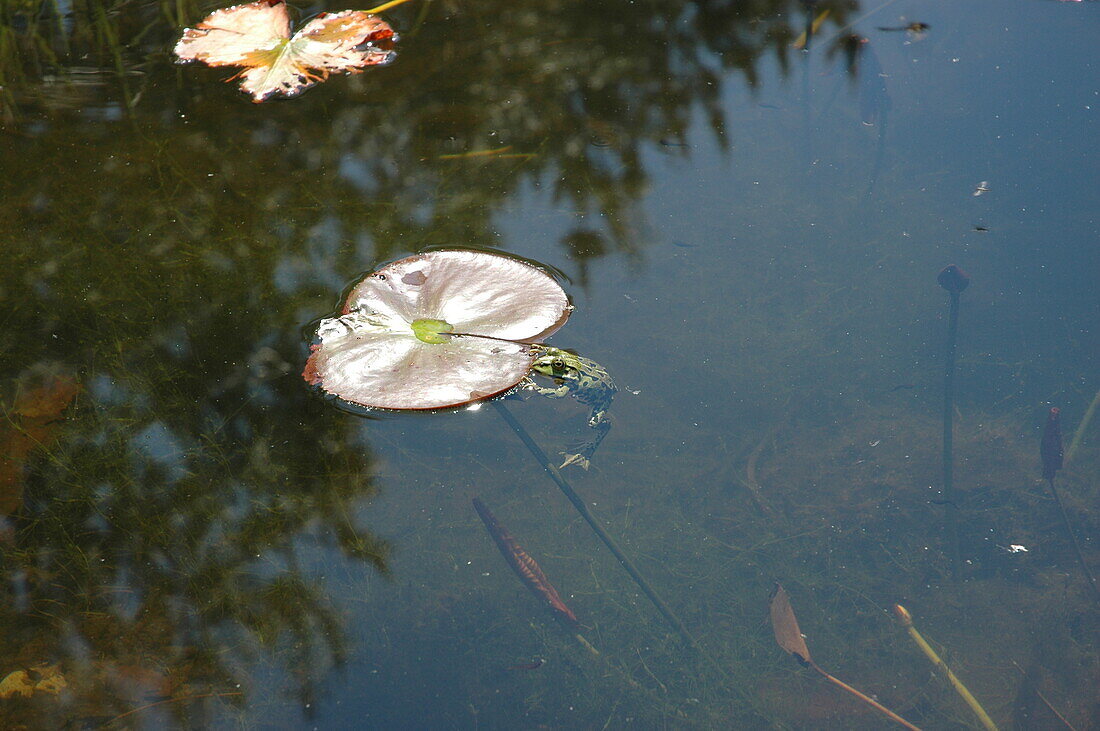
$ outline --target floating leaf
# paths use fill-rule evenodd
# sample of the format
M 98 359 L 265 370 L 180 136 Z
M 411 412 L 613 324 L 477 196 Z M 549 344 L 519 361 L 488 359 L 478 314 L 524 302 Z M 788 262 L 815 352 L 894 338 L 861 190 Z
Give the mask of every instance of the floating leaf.
M 174 50 L 179 62 L 201 61 L 211 66 L 240 66 L 245 68 L 230 80 L 241 77 L 241 89 L 250 94 L 257 103 L 278 95 L 293 97 L 334 72 L 359 73 L 364 67 L 388 63 L 394 55 L 391 51 L 376 45 L 396 39 L 391 27 L 380 19 L 363 11 L 349 10 L 318 15 L 291 37 L 289 14 L 283 0 L 259 0 L 251 3 L 216 10 L 195 27 L 186 29 Z
M 782 586 L 777 583 L 773 592 L 770 603 L 770 612 L 775 638 L 781 648 L 796 658 L 804 665 L 812 662 L 811 656 L 790 603 L 788 594 Z
M 444 250 L 431 252 L 396 261 L 367 276 L 350 292 L 341 316 L 322 320 L 302 377 L 327 393 L 356 406 L 391 409 L 435 409 L 456 406 L 497 395 L 515 386 L 529 371 L 535 355 L 525 343 L 537 341 L 563 326 L 571 310 L 566 294 L 551 276 L 535 266 L 507 256 L 475 251 Z

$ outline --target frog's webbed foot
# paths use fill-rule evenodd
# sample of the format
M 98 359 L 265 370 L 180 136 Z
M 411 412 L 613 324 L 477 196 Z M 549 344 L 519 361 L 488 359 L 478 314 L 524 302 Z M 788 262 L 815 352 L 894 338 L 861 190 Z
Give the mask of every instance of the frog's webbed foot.
M 590 459 L 578 453 L 571 453 L 564 451 L 559 453 L 566 457 L 566 458 L 558 468 L 559 470 L 571 465 L 577 464 L 587 471 L 590 465 Z
M 606 415 L 606 409 L 601 409 L 593 412 L 587 422 L 588 426 L 595 429 L 601 428 L 601 425 L 608 424 L 608 429 L 610 423 L 609 419 Z
M 557 469 L 562 469 L 570 465 L 578 465 L 585 470 L 589 469 L 591 459 L 594 453 L 606 436 L 611 427 L 611 421 L 605 417 L 593 426 L 596 432 L 589 440 L 570 446 L 569 450 L 559 452 L 566 458 Z

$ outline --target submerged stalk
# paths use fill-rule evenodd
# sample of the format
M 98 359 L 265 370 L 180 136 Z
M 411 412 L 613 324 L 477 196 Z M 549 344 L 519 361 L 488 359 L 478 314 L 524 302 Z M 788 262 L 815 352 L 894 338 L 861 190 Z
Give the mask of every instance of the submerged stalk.
M 364 12 L 374 15 L 407 2 L 409 0 L 392 0 L 390 1 L 370 9 Z
M 808 661 L 809 666 L 821 675 L 828 681 L 876 710 L 900 725 L 912 731 L 921 731 L 918 727 L 858 690 L 828 673 L 819 666 L 813 660 Z
M 942 488 L 947 522 L 950 560 L 953 575 L 958 570 L 959 546 L 957 519 L 957 506 L 955 502 L 953 482 L 953 425 L 954 403 L 954 380 L 959 302 L 959 293 L 952 293 L 951 298 L 945 363 L 944 384 L 942 460 Z
M 951 670 L 914 626 L 909 612 L 902 605 L 894 605 L 894 612 L 899 621 L 913 640 L 927 657 L 946 678 L 960 696 L 978 717 L 984 728 L 988 731 L 997 731 L 998 728 L 977 700 Z
M 960 551 L 958 531 L 958 509 L 955 499 L 953 481 L 953 430 L 955 365 L 960 293 L 969 285 L 969 276 L 955 265 L 948 265 L 937 276 L 937 283 L 950 294 L 950 306 L 945 358 L 943 416 L 942 493 L 946 514 L 948 550 L 952 575 L 957 577 Z
M 1100 587 L 1083 554 L 1058 491 L 1055 486 L 1053 475 L 1047 481 L 1062 518 L 1066 532 L 1069 536 L 1078 561 L 1093 591 L 1095 598 L 1100 602 Z
M 668 623 L 692 649 L 724 677 L 730 674 L 703 647 L 675 613 L 652 587 L 612 537 L 595 517 L 584 502 L 527 431 L 499 399 L 491 402 L 500 415 L 533 455 L 537 461 L 596 534 Z M 740 695 L 751 703 L 751 699 L 740 685 L 735 683 L 733 687 Z
M 492 402 L 497 411 L 508 424 L 571 503 L 624 568 L 642 591 L 651 601 L 673 629 L 677 631 L 689 645 L 699 649 L 699 644 L 680 619 L 655 591 L 593 514 L 568 482 L 526 430 L 515 418 L 502 402 L 498 400 Z
M 1080 445 L 1084 434 L 1092 420 L 1100 404 L 1100 390 L 1098 390 L 1076 430 L 1068 448 L 1065 453 L 1065 462 L 1070 461 Z

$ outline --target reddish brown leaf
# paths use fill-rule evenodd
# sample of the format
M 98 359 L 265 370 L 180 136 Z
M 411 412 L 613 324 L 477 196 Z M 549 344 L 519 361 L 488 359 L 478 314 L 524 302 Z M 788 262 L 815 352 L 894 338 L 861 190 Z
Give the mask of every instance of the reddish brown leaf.
M 770 606 L 770 614 L 776 641 L 782 649 L 791 654 L 804 665 L 812 663 L 811 656 L 790 603 L 788 595 L 781 585 L 777 583 L 771 597 Z
M 501 553 L 517 575 L 534 595 L 544 601 L 558 617 L 571 626 L 577 626 L 578 619 L 560 597 L 557 591 L 547 578 L 535 560 L 528 554 L 499 522 L 489 509 L 476 497 L 472 501 L 475 509 L 482 520 Z

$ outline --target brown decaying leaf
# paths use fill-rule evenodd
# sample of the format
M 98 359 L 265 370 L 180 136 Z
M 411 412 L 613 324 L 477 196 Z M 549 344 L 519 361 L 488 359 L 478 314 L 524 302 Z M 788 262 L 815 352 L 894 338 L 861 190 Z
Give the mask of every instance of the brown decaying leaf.
M 813 662 L 811 656 L 790 603 L 788 594 L 780 584 L 777 582 L 770 601 L 770 614 L 776 641 L 782 649 L 796 657 L 804 666 Z
M 377 44 L 397 39 L 392 28 L 382 20 L 363 11 L 352 10 L 319 14 L 291 37 L 289 14 L 283 0 L 259 0 L 255 2 L 220 9 L 211 14 L 194 28 L 186 29 L 174 50 L 179 62 L 200 61 L 212 66 L 240 66 L 245 68 L 235 78 L 241 78 L 241 88 L 258 103 L 275 96 L 294 97 L 334 72 L 359 73 L 364 67 L 386 63 L 392 59 L 392 51 L 380 48 Z

